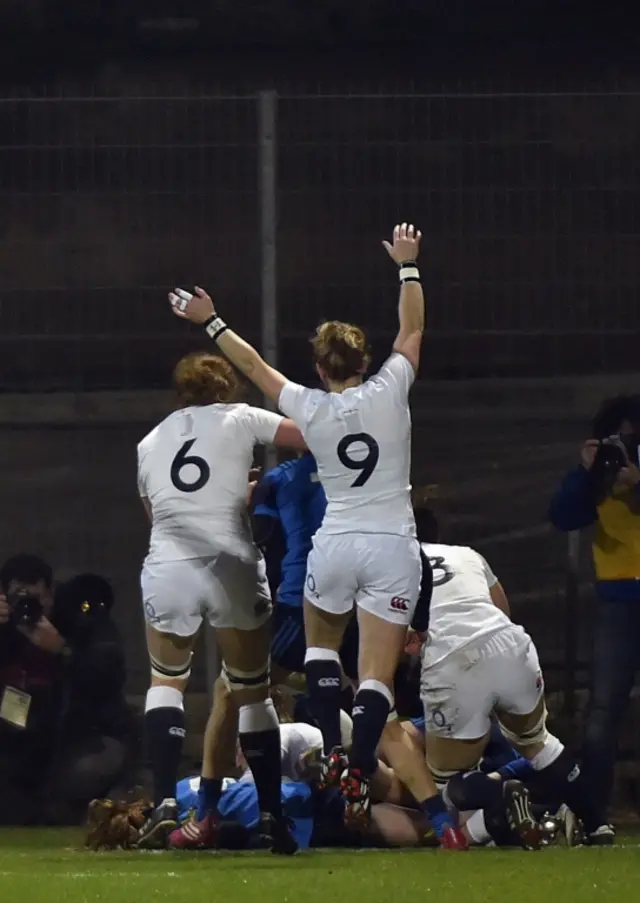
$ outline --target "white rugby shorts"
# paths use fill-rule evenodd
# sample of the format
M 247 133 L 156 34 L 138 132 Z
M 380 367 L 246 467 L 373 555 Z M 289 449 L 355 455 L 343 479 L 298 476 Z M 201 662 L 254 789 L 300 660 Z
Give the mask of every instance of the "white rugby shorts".
M 213 628 L 256 629 L 270 617 L 272 606 L 264 559 L 260 556 L 256 561 L 247 561 L 224 552 L 213 557 L 157 562 L 145 562 L 141 575 L 141 583 L 144 614 L 147 623 L 160 632 L 186 637 L 197 633 L 205 617 Z
M 491 727 L 491 714 L 497 710 L 519 715 L 528 715 L 534 711 L 544 693 L 544 685 L 537 650 L 530 637 L 521 626 L 510 624 L 492 635 L 453 652 L 434 666 L 422 669 L 421 684 L 421 696 L 425 713 L 425 726 L 427 733 L 451 739 L 472 740 L 485 736 Z
M 422 570 L 419 545 L 416 539 L 390 534 L 345 533 L 333 535 L 316 534 L 308 559 L 305 589 L 305 598 L 316 607 L 333 614 L 344 614 L 352 610 L 354 605 L 390 623 L 409 626 L 419 596 Z

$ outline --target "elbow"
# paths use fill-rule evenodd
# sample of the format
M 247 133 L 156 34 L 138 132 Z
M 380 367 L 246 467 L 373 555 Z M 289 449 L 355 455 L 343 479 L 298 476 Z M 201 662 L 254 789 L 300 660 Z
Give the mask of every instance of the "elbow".
M 293 421 L 287 418 L 281 422 L 274 438 L 274 444 L 278 447 L 282 447 L 304 452 L 308 450 L 306 443 L 300 430 Z

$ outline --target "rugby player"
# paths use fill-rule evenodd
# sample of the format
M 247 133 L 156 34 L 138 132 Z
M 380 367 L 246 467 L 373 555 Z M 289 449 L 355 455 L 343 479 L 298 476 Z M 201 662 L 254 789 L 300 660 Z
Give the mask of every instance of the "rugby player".
M 263 360 L 255 349 L 230 330 L 217 314 L 211 298 L 199 287 L 193 295 L 178 288 L 168 296 L 176 315 L 202 325 L 232 363 L 300 427 L 308 447 L 317 461 L 319 477 L 327 497 L 327 512 L 308 559 L 305 597 L 306 671 L 308 690 L 324 740 L 327 781 L 339 781 L 347 803 L 347 817 L 367 819 L 370 804 L 368 782 L 378 766 L 375 752 L 393 702 L 393 677 L 420 590 L 421 566 L 410 497 L 410 418 L 408 394 L 418 368 L 424 323 L 424 299 L 416 262 L 421 234 L 405 222 L 394 229 L 392 242 L 383 245 L 398 267 L 400 281 L 399 328 L 391 356 L 372 380 L 362 383 L 370 360 L 364 333 L 358 327 L 335 321 L 320 325 L 313 340 L 315 365 L 326 391 L 314 390 L 292 383 Z M 349 761 L 340 745 L 339 716 L 341 683 L 340 646 L 356 600 L 359 625 L 359 685 L 353 705 L 354 737 Z
M 476 768 L 488 743 L 494 713 L 507 740 L 530 764 L 551 795 L 563 801 L 583 822 L 588 843 L 595 845 L 612 844 L 615 834 L 591 800 L 577 761 L 546 726 L 547 713 L 544 696 L 544 684 L 536 649 L 527 632 L 510 620 L 508 602 L 503 589 L 482 555 L 469 548 L 438 544 L 437 523 L 429 511 L 416 512 L 417 532 L 433 570 L 433 589 L 428 630 L 422 649 L 421 697 L 424 705 L 427 761 L 436 780 L 447 785 L 447 796 L 458 810 L 482 809 L 498 785 L 480 773 L 462 774 Z M 531 849 L 540 846 L 539 828 L 531 817 L 527 794 L 519 794 L 508 808 L 510 822 Z
M 246 508 L 247 478 L 256 444 L 273 444 L 301 449 L 305 447 L 296 425 L 271 412 L 236 403 L 238 380 L 231 366 L 223 358 L 199 351 L 180 360 L 173 375 L 179 407 L 143 438 L 138 447 L 138 487 L 151 523 L 150 547 L 142 571 L 141 580 L 147 644 L 151 668 L 151 684 L 145 703 L 145 723 L 154 782 L 155 808 L 139 834 L 140 848 L 161 848 L 177 825 L 176 780 L 185 731 L 183 697 L 190 673 L 193 646 L 204 617 L 215 627 L 225 678 L 239 709 L 239 742 L 253 770 L 260 803 L 264 841 L 274 852 L 295 852 L 295 844 L 282 814 L 280 794 L 280 752 L 278 720 L 268 693 L 271 600 L 263 560 L 252 539 Z

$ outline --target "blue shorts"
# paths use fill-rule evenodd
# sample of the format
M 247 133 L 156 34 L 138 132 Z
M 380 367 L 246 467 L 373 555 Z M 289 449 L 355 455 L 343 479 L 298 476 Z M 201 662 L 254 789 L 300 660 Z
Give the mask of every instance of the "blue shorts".
M 289 672 L 303 673 L 306 648 L 303 611 L 302 607 L 278 603 L 273 614 L 272 623 L 271 658 L 273 662 Z
M 289 672 L 303 673 L 306 647 L 303 610 L 302 606 L 293 606 L 278 602 L 272 620 L 271 658 L 273 662 Z M 353 680 L 357 680 L 357 673 L 359 633 L 355 615 L 347 626 L 340 651 L 340 656 L 345 674 Z

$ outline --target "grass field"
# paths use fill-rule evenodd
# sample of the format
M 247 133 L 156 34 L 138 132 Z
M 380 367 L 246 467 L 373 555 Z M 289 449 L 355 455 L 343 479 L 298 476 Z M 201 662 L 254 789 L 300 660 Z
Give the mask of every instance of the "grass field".
M 534 854 L 519 851 L 475 850 L 463 855 L 431 850 L 416 851 L 308 852 L 287 860 L 263 854 L 98 853 L 87 853 L 78 849 L 79 835 L 73 832 L 26 830 L 1 830 L 0 835 L 0 900 L 15 903 L 78 903 L 170 900 L 174 903 L 201 901 L 232 903 L 396 903 L 431 900 L 435 903 L 501 903 L 506 900 L 515 903 L 585 903 L 636 898 L 640 879 L 640 845 L 637 838 L 621 838 L 618 846 L 607 849 L 582 849 L 550 848 Z

